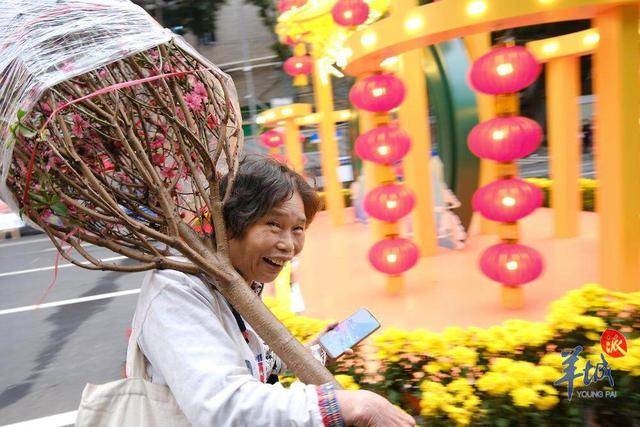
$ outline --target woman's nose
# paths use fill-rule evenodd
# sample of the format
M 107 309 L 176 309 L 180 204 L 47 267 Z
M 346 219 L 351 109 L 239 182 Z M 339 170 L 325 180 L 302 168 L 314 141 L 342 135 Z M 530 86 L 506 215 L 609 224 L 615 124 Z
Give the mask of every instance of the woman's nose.
M 293 236 L 289 233 L 282 233 L 278 241 L 276 246 L 278 250 L 285 252 L 289 254 L 293 254 L 295 248 L 294 245 L 294 241 Z

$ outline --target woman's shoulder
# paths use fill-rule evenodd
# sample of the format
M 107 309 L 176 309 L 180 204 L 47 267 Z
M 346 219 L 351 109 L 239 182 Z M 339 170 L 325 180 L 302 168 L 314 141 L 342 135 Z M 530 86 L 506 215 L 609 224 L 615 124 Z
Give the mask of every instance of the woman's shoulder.
M 135 317 L 142 321 L 151 307 L 161 305 L 166 309 L 170 309 L 169 305 L 175 305 L 178 310 L 186 309 L 185 305 L 198 306 L 204 309 L 218 311 L 220 307 L 218 299 L 220 297 L 218 292 L 210 290 L 208 286 L 197 276 L 174 270 L 150 270 L 145 276 L 140 291 Z
M 144 278 L 141 288 L 141 294 L 153 298 L 162 292 L 173 291 L 185 291 L 189 293 L 197 293 L 210 300 L 212 296 L 207 286 L 198 276 L 189 274 L 175 270 L 166 269 L 164 270 L 152 270 L 148 272 Z

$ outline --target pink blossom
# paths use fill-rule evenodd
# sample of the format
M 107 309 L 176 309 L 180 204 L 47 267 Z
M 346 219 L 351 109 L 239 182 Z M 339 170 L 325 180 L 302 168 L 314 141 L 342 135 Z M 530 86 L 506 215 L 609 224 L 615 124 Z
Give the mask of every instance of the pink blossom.
M 157 166 L 163 166 L 166 159 L 166 155 L 165 155 L 161 153 L 156 153 L 151 156 L 152 162 Z
M 150 144 L 153 149 L 156 149 L 162 147 L 165 143 L 165 136 L 162 134 L 158 133 L 155 138 Z
M 169 167 L 164 167 L 160 169 L 160 174 L 163 178 L 171 180 L 177 175 L 176 167 L 177 166 L 173 165 Z
M 203 83 L 199 82 L 198 82 L 194 85 L 194 89 L 193 92 L 202 98 L 207 98 L 208 94 L 206 89 Z
M 84 136 L 84 130 L 89 127 L 89 122 L 83 118 L 80 114 L 74 112 L 73 116 L 73 121 L 72 132 L 76 137 L 81 138 Z
M 189 109 L 196 112 L 202 110 L 202 97 L 193 91 L 193 92 L 188 93 L 184 98 L 187 105 Z

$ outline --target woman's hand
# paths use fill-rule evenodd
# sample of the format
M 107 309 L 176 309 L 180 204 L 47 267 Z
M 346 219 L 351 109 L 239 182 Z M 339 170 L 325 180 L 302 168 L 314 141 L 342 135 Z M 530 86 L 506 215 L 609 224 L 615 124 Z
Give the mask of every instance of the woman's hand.
M 326 328 L 315 337 L 306 344 L 307 347 L 311 347 L 319 343 L 319 338 L 326 333 L 331 330 L 335 328 L 338 324 L 338 322 L 334 322 L 326 326 Z M 331 365 L 335 363 L 337 359 L 330 358 L 327 354 L 327 359 L 326 364 Z M 353 349 L 349 348 L 342 354 L 350 356 L 354 354 Z
M 375 393 L 363 390 L 350 391 L 346 390 L 336 390 L 335 393 L 344 421 L 347 426 L 365 427 L 411 427 L 416 425 L 415 420 L 411 416 L 382 397 Z

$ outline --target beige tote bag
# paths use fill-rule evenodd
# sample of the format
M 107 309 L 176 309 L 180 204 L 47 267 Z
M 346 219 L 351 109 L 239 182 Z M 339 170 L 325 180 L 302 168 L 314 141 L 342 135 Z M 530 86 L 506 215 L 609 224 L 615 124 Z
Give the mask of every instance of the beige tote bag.
M 137 334 L 132 332 L 129 341 L 129 348 L 127 362 L 130 374 L 129 378 L 111 382 L 101 385 L 87 384 L 82 394 L 76 422 L 76 427 L 121 427 L 126 426 L 181 427 L 190 425 L 167 386 L 151 383 L 146 373 L 144 356 L 137 343 Z

